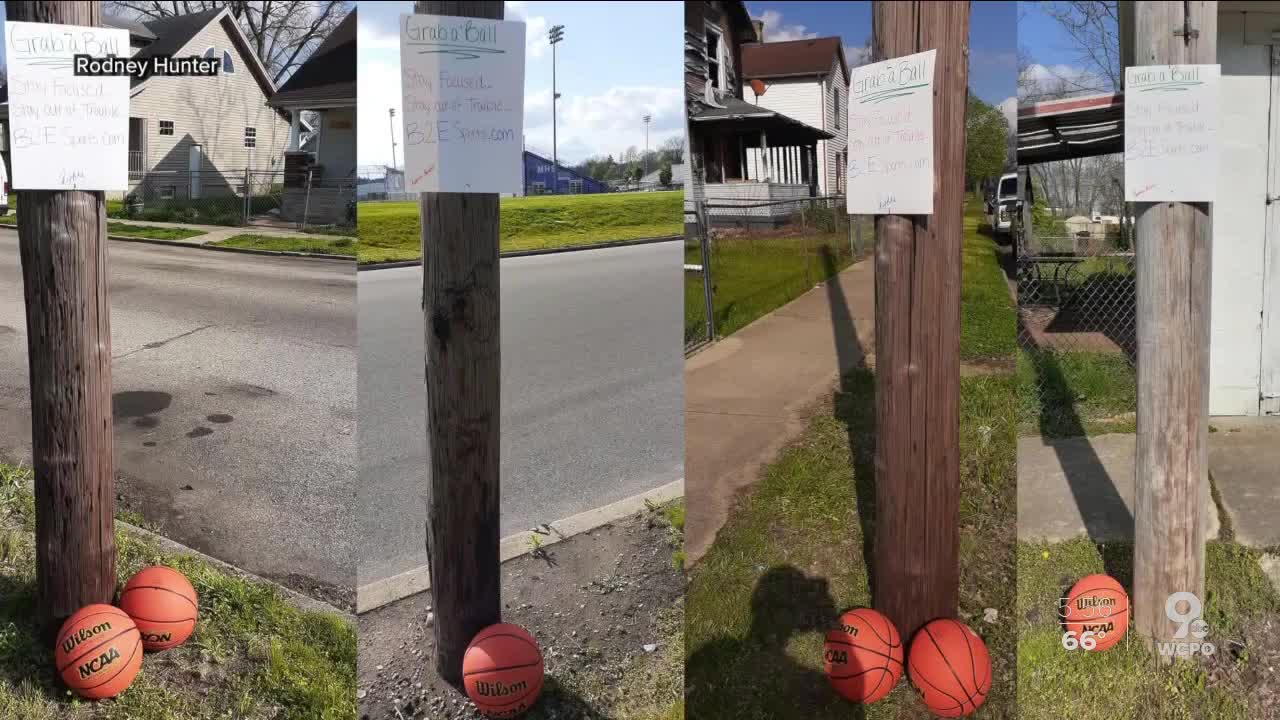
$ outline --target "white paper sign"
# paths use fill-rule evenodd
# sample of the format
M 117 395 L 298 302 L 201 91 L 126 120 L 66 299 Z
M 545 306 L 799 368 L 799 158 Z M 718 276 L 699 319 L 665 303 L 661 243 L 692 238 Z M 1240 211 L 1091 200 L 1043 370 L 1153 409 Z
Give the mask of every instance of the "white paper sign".
M 1130 201 L 1157 202 L 1163 201 L 1213 202 L 1216 198 L 1219 151 L 1217 133 L 1220 98 L 1220 65 L 1162 65 L 1126 67 L 1124 103 L 1125 141 L 1125 200 Z
M 9 135 L 13 173 L 12 188 L 22 190 L 37 189 L 128 190 L 129 77 L 78 77 L 73 74 L 72 57 L 78 53 L 100 58 L 111 56 L 130 57 L 128 30 L 9 21 L 5 29 L 9 108 Z
M 401 15 L 400 31 L 406 192 L 438 192 L 514 193 L 523 190 L 522 172 L 525 24 L 521 22 L 429 15 Z
M 933 81 L 936 49 L 852 69 L 848 99 L 847 207 L 850 214 L 932 214 L 934 195 Z

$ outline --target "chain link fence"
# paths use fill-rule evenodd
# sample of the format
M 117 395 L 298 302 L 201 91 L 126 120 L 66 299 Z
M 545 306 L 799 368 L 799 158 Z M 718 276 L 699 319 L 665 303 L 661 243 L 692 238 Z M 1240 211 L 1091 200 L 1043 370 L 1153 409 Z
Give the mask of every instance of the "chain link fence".
M 326 178 L 310 172 L 286 179 L 285 172 L 245 169 L 237 171 L 165 172 L 130 173 L 130 191 L 121 199 L 108 202 L 108 215 L 115 219 L 232 226 L 260 227 L 318 232 L 350 233 L 355 228 L 355 183 L 353 178 Z
M 1059 218 L 1041 214 L 1026 228 L 1019 212 L 1015 212 L 1012 232 L 1015 241 L 1018 306 L 1023 431 L 1050 437 L 1082 436 L 1091 432 L 1132 431 L 1136 406 L 1136 297 L 1133 223 L 1124 218 Z
M 685 203 L 685 352 L 732 333 L 808 291 L 871 252 L 873 245 L 872 217 L 847 215 L 844 195 L 763 202 L 714 200 Z

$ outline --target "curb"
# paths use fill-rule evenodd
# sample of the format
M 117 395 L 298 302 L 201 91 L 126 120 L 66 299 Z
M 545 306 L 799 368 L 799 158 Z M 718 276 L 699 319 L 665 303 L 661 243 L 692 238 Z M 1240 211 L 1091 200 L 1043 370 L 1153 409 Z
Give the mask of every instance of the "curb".
M 499 254 L 500 259 L 546 255 L 641 245 L 669 242 L 683 239 L 684 235 L 672 235 L 659 237 L 617 241 L 610 241 L 596 244 L 531 250 L 525 250 L 504 252 Z M 412 260 L 362 264 L 357 268 L 361 271 L 421 266 L 421 260 Z
M 349 612 L 303 594 L 277 583 L 200 552 L 164 536 L 117 519 L 115 523 L 116 527 L 137 536 L 150 540 L 166 551 L 177 554 L 192 556 L 226 573 L 258 583 L 269 585 L 277 589 L 291 605 L 300 610 L 336 615 L 351 623 L 356 623 L 356 617 Z
M 537 536 L 540 547 L 544 548 L 575 536 L 610 524 L 644 509 L 648 503 L 661 504 L 683 497 L 685 480 L 681 478 L 647 492 L 632 496 L 604 506 L 579 513 L 544 526 L 550 532 L 523 531 L 502 538 L 500 542 L 500 563 L 531 553 L 531 537 Z M 430 589 L 429 567 L 425 565 L 361 586 L 357 588 L 356 614 L 360 615 Z
M 289 251 L 273 251 L 248 248 L 240 248 L 178 241 L 107 234 L 107 239 L 113 241 L 139 243 L 181 248 L 185 248 L 226 252 L 234 252 L 267 256 L 288 257 L 296 257 L 320 260 L 327 260 L 346 263 L 355 263 L 355 258 L 347 256 L 337 256 L 329 254 L 310 253 Z M 0 224 L 0 228 L 8 229 L 17 232 L 17 225 Z

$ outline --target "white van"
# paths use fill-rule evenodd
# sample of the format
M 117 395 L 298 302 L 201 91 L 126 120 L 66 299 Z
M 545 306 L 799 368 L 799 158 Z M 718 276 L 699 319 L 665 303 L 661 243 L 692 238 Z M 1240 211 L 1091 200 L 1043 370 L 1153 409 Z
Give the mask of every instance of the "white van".
M 0 160 L 0 189 L 2 189 L 2 193 L 0 193 L 0 216 L 6 216 L 9 212 L 9 198 L 11 190 L 6 168 L 3 160 Z
M 998 234 L 1009 234 L 1012 229 L 1012 214 L 1015 210 L 1018 197 L 1018 173 L 1009 173 L 1001 176 L 996 191 L 990 221 L 992 227 Z

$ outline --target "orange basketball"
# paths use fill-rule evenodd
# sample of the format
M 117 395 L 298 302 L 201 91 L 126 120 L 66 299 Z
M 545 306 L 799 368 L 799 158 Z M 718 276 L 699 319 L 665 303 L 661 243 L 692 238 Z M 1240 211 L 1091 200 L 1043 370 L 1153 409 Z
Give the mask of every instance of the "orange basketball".
M 133 621 L 124 611 L 106 604 L 91 604 L 78 611 L 65 621 L 58 633 L 55 649 L 55 663 L 59 676 L 68 687 L 82 697 L 95 700 L 114 697 L 130 686 L 140 669 L 143 657 L 143 649 L 139 632 Z
M 908 657 L 910 679 L 920 693 L 923 701 L 933 714 L 943 717 L 963 717 L 973 713 L 982 705 L 991 689 L 992 671 L 989 653 L 983 640 L 970 628 L 957 620 L 944 618 L 932 621 L 919 630 L 913 640 Z
M 542 688 L 544 675 L 544 664 L 540 650 L 534 638 L 522 628 L 514 624 L 499 623 L 486 628 L 476 635 L 466 650 L 463 660 L 463 682 L 467 694 L 479 709 L 490 717 L 507 718 L 519 715 L 535 703 Z
M 119 605 L 135 622 L 141 634 L 145 649 L 149 651 L 165 650 L 180 645 L 190 637 L 196 625 L 198 614 L 197 594 L 192 585 L 181 572 L 165 566 L 153 566 L 141 570 L 129 579 L 121 593 Z
M 1090 648 L 1081 645 L 1082 649 L 1099 651 L 1108 649 L 1118 643 L 1126 633 L 1129 622 L 1129 598 L 1120 583 L 1113 578 L 1103 574 L 1093 574 L 1083 578 L 1073 586 L 1066 597 L 1062 611 L 1062 618 L 1066 631 L 1073 633 L 1077 642 L 1084 640 L 1083 633 L 1092 632 L 1092 638 L 1097 646 Z
M 854 702 L 873 703 L 883 698 L 893 689 L 901 677 L 903 669 L 903 646 L 897 629 L 884 614 L 869 608 L 860 608 L 844 613 L 840 619 L 840 627 L 828 631 L 824 647 L 824 664 L 826 673 L 834 689 L 843 697 Z

